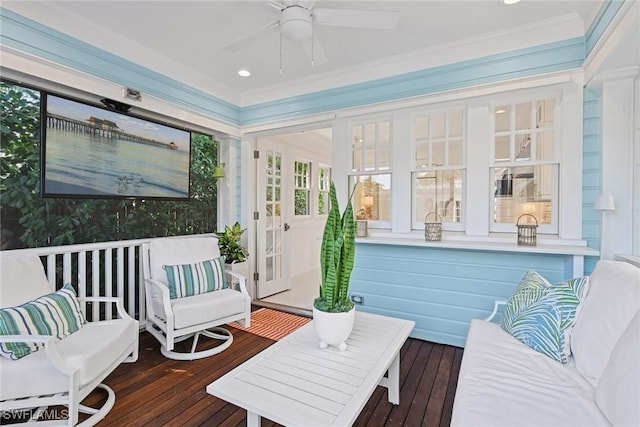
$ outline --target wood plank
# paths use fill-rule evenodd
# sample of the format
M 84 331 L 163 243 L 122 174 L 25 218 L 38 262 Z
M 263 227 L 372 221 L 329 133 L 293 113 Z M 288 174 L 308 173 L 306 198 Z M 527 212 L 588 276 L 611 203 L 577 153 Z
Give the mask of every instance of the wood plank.
M 231 347 L 220 354 L 201 360 L 184 362 L 165 359 L 160 353 L 157 341 L 145 332 L 140 335 L 140 355 L 137 363 L 120 365 L 105 381 L 116 392 L 116 405 L 99 426 L 199 426 L 246 426 L 246 411 L 206 393 L 205 389 L 207 385 L 275 342 L 240 330 L 233 329 L 234 341 Z M 377 387 L 355 422 L 355 426 L 372 426 L 397 425 L 418 426 L 423 424 L 449 426 L 463 349 L 409 338 L 401 348 L 400 375 L 400 405 L 394 406 L 387 401 L 387 388 Z M 83 402 L 104 400 L 102 394 L 94 393 Z M 271 420 L 262 418 L 262 427 L 280 426 Z

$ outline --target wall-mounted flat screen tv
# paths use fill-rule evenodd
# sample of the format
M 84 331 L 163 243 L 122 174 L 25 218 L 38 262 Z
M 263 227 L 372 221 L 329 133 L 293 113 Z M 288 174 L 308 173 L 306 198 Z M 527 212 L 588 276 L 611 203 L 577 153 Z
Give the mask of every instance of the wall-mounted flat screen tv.
M 182 200 L 189 198 L 191 132 L 130 115 L 51 94 L 44 94 L 41 108 L 42 114 L 42 146 L 41 193 L 43 197 L 94 198 L 124 198 Z

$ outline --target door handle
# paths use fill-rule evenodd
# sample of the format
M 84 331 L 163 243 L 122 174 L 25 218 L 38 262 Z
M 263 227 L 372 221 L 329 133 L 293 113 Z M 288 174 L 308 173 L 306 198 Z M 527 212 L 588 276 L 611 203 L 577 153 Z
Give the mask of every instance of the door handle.
M 289 224 L 288 223 L 284 223 L 284 231 L 288 231 L 290 228 Z

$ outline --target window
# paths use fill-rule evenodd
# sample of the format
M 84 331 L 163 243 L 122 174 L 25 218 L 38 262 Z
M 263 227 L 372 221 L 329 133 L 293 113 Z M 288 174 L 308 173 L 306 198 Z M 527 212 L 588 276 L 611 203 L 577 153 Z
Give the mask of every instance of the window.
M 431 220 L 438 218 L 443 221 L 443 229 L 456 230 L 461 230 L 463 221 L 463 191 L 465 171 L 464 152 L 465 146 L 464 113 L 461 109 L 447 112 L 437 112 L 429 114 L 418 114 L 413 121 L 413 145 L 414 149 L 413 162 L 413 229 L 423 228 L 426 216 L 430 215 Z
M 311 199 L 310 196 L 311 190 L 310 186 L 311 164 L 312 163 L 295 161 L 294 164 L 294 215 L 298 216 L 310 214 L 310 203 Z
M 490 175 L 492 179 L 492 214 L 491 231 L 512 231 L 515 224 L 522 215 L 521 222 L 536 222 L 541 226 L 537 232 L 557 233 L 558 227 L 556 217 L 558 194 L 559 165 L 557 161 L 554 112 L 556 107 L 554 98 L 522 102 L 498 104 L 493 109 L 493 138 L 492 142 L 493 160 Z
M 391 226 L 391 136 L 389 119 L 353 125 L 351 129 L 352 152 L 351 175 L 350 183 L 356 187 L 353 196 L 353 206 L 358 218 L 365 218 L 376 223 L 372 225 L 382 228 Z
M 329 210 L 329 196 L 331 177 L 331 169 L 328 167 L 319 166 L 318 191 L 318 215 L 327 215 Z

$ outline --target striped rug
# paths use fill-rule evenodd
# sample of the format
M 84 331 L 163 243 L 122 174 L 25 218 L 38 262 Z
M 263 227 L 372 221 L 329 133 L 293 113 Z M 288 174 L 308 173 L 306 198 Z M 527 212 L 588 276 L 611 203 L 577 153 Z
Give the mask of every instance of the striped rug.
M 238 322 L 234 322 L 228 325 L 235 328 L 246 331 L 253 334 L 277 341 L 311 321 L 313 319 L 305 317 L 266 308 L 261 308 L 251 313 L 251 326 L 247 328 L 242 327 Z

